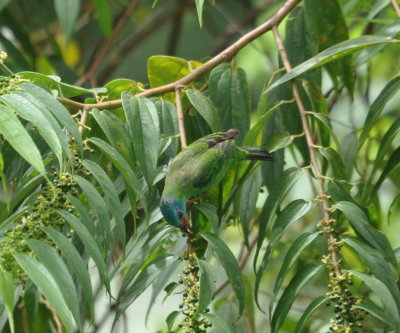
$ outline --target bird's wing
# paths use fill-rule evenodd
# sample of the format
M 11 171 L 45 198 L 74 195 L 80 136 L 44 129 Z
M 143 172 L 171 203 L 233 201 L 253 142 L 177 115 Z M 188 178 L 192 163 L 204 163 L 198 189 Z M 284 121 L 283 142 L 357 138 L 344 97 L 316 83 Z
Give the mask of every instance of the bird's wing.
M 210 189 L 219 182 L 227 171 L 234 157 L 235 143 L 232 139 L 235 135 L 229 131 L 224 133 L 216 133 L 200 139 L 190 145 L 190 146 L 180 153 L 170 166 L 166 181 L 166 186 L 167 192 L 171 192 L 186 198 L 190 198 Z

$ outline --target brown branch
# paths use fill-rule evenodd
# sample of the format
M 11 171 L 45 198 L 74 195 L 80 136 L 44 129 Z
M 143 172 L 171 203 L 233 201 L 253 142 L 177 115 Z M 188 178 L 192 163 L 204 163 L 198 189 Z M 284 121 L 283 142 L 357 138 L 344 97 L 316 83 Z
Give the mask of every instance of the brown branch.
M 149 97 L 156 96 L 173 91 L 179 86 L 184 86 L 190 83 L 208 71 L 222 63 L 228 61 L 234 57 L 238 51 L 263 34 L 272 29 L 272 27 L 278 25 L 301 0 L 289 0 L 265 22 L 243 36 L 234 43 L 202 65 L 193 70 L 191 73 L 176 81 L 162 86 L 149 89 L 136 95 Z M 93 108 L 95 107 L 100 109 L 113 108 L 121 106 L 121 99 L 105 102 L 86 104 L 74 101 L 64 98 L 59 98 L 59 101 L 64 104 L 79 108 L 83 108 L 85 105 L 89 108 Z
M 53 319 L 56 325 L 57 329 L 57 333 L 63 333 L 63 326 L 56 312 L 52 306 L 51 306 L 47 300 L 43 298 L 39 298 L 39 301 L 40 303 L 45 305 L 48 310 L 52 313 Z
M 400 18 L 400 6 L 397 2 L 396 0 L 391 0 L 392 5 L 394 8 L 396 12 L 397 16 L 399 16 Z
M 110 37 L 107 41 L 96 60 L 92 64 L 87 72 L 82 76 L 80 78 L 75 84 L 77 85 L 81 85 L 90 79 L 92 83 L 95 83 L 96 72 L 107 56 L 108 55 L 115 40 L 125 25 L 128 21 L 132 13 L 140 2 L 139 0 L 132 0 L 128 7 L 124 11 L 120 18 L 117 22 Z
M 299 111 L 303 129 L 308 147 L 310 158 L 311 168 L 315 173 L 317 180 L 317 185 L 318 199 L 322 217 L 322 225 L 328 227 L 331 220 L 329 211 L 330 209 L 328 201 L 328 197 L 324 189 L 324 178 L 315 154 L 315 145 L 309 126 L 307 116 L 307 112 L 300 96 L 296 81 L 291 80 L 292 91 Z M 324 232 L 329 252 L 332 258 L 332 264 L 337 277 L 343 276 L 340 269 L 338 254 L 331 245 L 336 242 L 336 238 L 329 230 Z M 272 30 L 275 38 L 282 61 L 287 72 L 291 71 L 292 69 L 286 50 L 279 33 L 277 26 L 274 26 Z
M 184 117 L 182 104 L 181 97 L 181 91 L 183 87 L 184 86 L 177 86 L 175 90 L 175 97 L 177 113 L 179 130 L 180 136 L 181 148 L 183 149 L 187 147 L 186 132 L 185 134 Z

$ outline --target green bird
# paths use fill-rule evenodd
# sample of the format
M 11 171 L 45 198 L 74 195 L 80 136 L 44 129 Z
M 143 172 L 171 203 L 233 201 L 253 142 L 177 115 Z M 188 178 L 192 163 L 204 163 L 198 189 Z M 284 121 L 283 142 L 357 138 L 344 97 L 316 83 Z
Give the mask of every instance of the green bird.
M 234 161 L 251 160 L 273 161 L 271 154 L 263 148 L 255 147 L 237 147 L 234 139 L 240 132 L 235 129 L 231 129 L 226 132 L 216 133 L 209 135 L 197 140 L 180 152 L 174 159 L 170 165 L 166 176 L 164 189 L 160 203 L 160 208 L 163 215 L 169 224 L 180 228 L 185 232 L 190 233 L 191 231 L 187 215 L 187 200 L 195 197 L 202 193 L 206 192 L 218 184 L 222 179 Z

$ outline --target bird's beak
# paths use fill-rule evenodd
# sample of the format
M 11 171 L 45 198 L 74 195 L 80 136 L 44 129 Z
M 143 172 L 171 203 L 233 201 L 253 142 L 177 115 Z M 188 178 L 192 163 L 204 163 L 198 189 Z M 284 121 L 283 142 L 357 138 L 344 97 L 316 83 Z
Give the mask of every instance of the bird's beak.
M 183 226 L 183 230 L 189 234 L 191 233 L 191 228 L 188 220 L 186 215 L 182 215 L 181 219 Z

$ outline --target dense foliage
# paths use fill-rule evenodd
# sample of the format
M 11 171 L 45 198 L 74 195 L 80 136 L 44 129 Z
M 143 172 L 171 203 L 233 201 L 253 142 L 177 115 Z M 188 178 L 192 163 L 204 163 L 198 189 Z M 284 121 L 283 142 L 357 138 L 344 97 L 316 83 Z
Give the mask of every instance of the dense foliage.
M 399 248 L 400 188 L 399 52 L 400 8 L 396 1 L 334 0 L 243 1 L 202 0 L 150 1 L 62 0 L 4 1 L 0 1 L 0 325 L 1 332 L 156 332 L 338 332 L 400 332 Z M 203 136 L 232 128 L 239 129 L 238 145 L 264 147 L 273 154 L 275 163 L 243 162 L 234 164 L 221 184 L 191 204 L 192 236 L 164 222 L 158 205 L 169 163 L 183 147 Z

